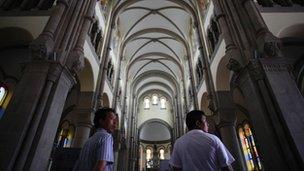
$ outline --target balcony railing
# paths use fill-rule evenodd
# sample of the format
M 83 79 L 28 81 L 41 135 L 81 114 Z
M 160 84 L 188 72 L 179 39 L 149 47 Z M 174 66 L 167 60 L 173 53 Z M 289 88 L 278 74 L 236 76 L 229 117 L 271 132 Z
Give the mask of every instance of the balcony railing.
M 56 0 L 0 0 L 0 11 L 18 10 L 26 11 L 29 10 L 46 10 L 52 7 L 55 1 Z

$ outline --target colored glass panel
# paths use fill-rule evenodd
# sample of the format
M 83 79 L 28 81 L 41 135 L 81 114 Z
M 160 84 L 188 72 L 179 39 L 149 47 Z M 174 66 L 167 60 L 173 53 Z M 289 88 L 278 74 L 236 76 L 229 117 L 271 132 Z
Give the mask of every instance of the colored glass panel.
M 4 114 L 5 110 L 5 109 L 3 105 L 7 96 L 8 92 L 8 91 L 5 87 L 0 84 L 0 117 L 1 119 Z
M 0 89 L 0 105 L 1 107 L 6 97 L 7 93 L 7 91 L 5 87 L 1 86 Z
M 242 147 L 243 152 L 246 162 L 247 169 L 250 171 L 262 170 L 262 166 L 255 143 L 249 124 L 245 124 L 244 126 L 239 128 L 238 133 L 239 131 L 239 136 Z
M 61 128 L 58 139 L 57 144 L 58 147 L 69 148 L 71 147 L 72 141 L 74 137 L 74 135 L 75 129 L 73 125 L 72 125 L 67 121 L 65 121 L 61 126 Z

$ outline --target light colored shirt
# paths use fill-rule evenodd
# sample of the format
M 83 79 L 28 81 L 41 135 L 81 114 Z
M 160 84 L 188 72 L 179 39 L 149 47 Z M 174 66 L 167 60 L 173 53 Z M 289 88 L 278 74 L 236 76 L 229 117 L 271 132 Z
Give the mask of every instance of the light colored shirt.
M 97 162 L 97 161 L 102 160 L 106 161 L 106 171 L 113 171 L 114 156 L 113 151 L 113 139 L 112 135 L 107 132 L 106 130 L 102 129 L 98 129 L 96 133 L 86 141 L 86 142 L 82 149 L 78 159 L 73 170 L 76 171 L 89 171 L 93 170 Z
M 190 131 L 178 139 L 176 140 L 171 158 L 169 162 L 171 166 L 177 167 L 178 168 L 182 168 L 183 171 L 218 171 L 222 167 L 229 166 L 234 161 L 233 157 L 220 140 L 219 138 L 214 135 L 210 134 L 198 129 L 195 129 Z

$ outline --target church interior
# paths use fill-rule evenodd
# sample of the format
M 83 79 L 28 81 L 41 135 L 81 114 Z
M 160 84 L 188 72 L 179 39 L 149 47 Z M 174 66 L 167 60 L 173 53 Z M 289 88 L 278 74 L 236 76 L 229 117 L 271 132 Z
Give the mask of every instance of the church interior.
M 236 160 L 232 165 L 235 171 L 286 170 L 304 170 L 304 0 L 58 0 L 0 0 L 0 170 L 6 171 L 15 170 L 71 170 L 85 141 L 94 133 L 93 122 L 94 112 L 101 107 L 110 107 L 116 110 L 118 120 L 117 129 L 114 134 L 115 171 L 165 171 L 170 169 L 168 164 L 175 140 L 187 132 L 185 121 L 186 113 L 194 109 L 202 110 L 206 114 L 210 128 L 209 132 L 219 137 Z

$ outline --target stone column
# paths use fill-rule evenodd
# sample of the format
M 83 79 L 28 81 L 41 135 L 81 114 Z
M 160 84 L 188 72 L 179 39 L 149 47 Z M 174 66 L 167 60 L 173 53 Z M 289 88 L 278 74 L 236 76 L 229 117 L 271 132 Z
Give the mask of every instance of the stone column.
M 52 148 L 58 125 L 65 102 L 68 93 L 70 89 L 75 82 L 75 79 L 72 74 L 58 63 L 54 62 L 40 61 L 35 61 L 28 64 L 20 81 L 17 86 L 12 99 L 6 111 L 6 115 L 0 120 L 0 162 L 1 170 L 46 170 L 50 153 Z
M 106 78 L 108 58 L 109 58 L 110 46 L 110 44 L 113 28 L 111 27 L 115 25 L 111 22 L 114 22 L 115 21 L 115 17 L 117 17 L 118 16 L 113 16 L 113 6 L 112 3 L 108 11 L 110 11 L 108 16 L 104 33 L 103 42 L 101 47 L 101 51 L 99 70 L 98 77 L 96 85 L 96 93 L 95 100 L 96 98 L 97 99 L 100 94 L 102 94 L 103 88 L 104 90 L 104 85 L 107 78 Z M 95 101 L 94 108 L 96 108 L 100 107 L 100 103 L 99 105 L 97 100 L 96 100 Z
M 294 79 L 291 74 L 291 67 L 293 62 L 285 58 L 263 58 L 259 60 L 265 72 L 265 76 L 267 80 L 267 88 L 271 88 L 271 98 L 275 101 L 273 105 L 275 110 L 273 114 L 277 117 L 278 121 L 273 116 L 272 120 L 273 122 L 277 121 L 275 127 L 277 131 L 280 128 L 276 128 L 279 123 L 283 130 L 280 137 L 286 137 L 285 141 L 281 140 L 282 147 L 284 147 L 282 150 L 285 157 L 290 159 L 288 160 L 293 160 L 295 162 L 288 162 L 289 166 L 292 170 L 296 170 L 299 168 L 304 169 L 304 103 L 304 99 L 298 88 Z
M 297 170 L 301 167 L 297 164 L 297 160 L 294 155 L 294 147 L 290 142 L 291 138 L 286 133 L 286 125 L 281 125 L 285 122 L 282 117 L 280 109 L 277 105 L 276 99 L 273 98 L 274 96 L 268 82 L 266 80 L 262 66 L 258 59 L 251 61 L 246 67 L 242 68 L 236 61 L 230 60 L 229 63 L 234 63 L 234 67 L 231 68 L 235 73 L 232 79 L 232 84 L 240 89 L 244 95 L 245 103 L 244 101 L 245 106 L 248 111 L 248 116 L 253 126 L 257 149 L 259 152 L 262 164 L 265 170 Z M 276 82 L 277 86 L 280 86 L 280 82 Z M 289 107 L 295 107 L 292 103 Z M 274 90 L 281 90 L 276 87 Z M 300 103 L 295 101 L 291 100 L 295 103 Z M 278 76 L 281 77 L 280 73 Z
M 74 139 L 73 144 L 72 146 L 76 148 L 80 148 L 84 145 L 85 141 L 89 138 L 91 130 L 93 127 L 93 116 L 94 118 L 93 110 L 91 106 L 93 105 L 92 99 L 94 95 L 94 92 L 81 92 L 80 95 L 79 101 L 77 107 L 73 112 L 73 120 L 75 120 L 76 126 L 75 136 Z
M 72 146 L 75 148 L 82 148 L 87 139 L 89 138 L 91 130 L 92 130 L 93 126 L 91 112 L 90 108 L 88 109 L 76 109 L 75 113 L 75 117 L 77 117 L 76 125 L 76 129 L 75 134 L 74 141 Z
M 219 129 L 222 141 L 233 156 L 235 158 L 235 162 L 232 165 L 233 169 L 237 171 L 239 171 L 246 170 L 246 166 L 243 160 L 243 156 L 241 148 L 236 132 L 235 123 L 236 125 L 236 118 L 235 109 L 231 96 L 230 91 L 217 91 L 216 94 L 218 100 L 217 113 L 216 117 L 217 126 Z

